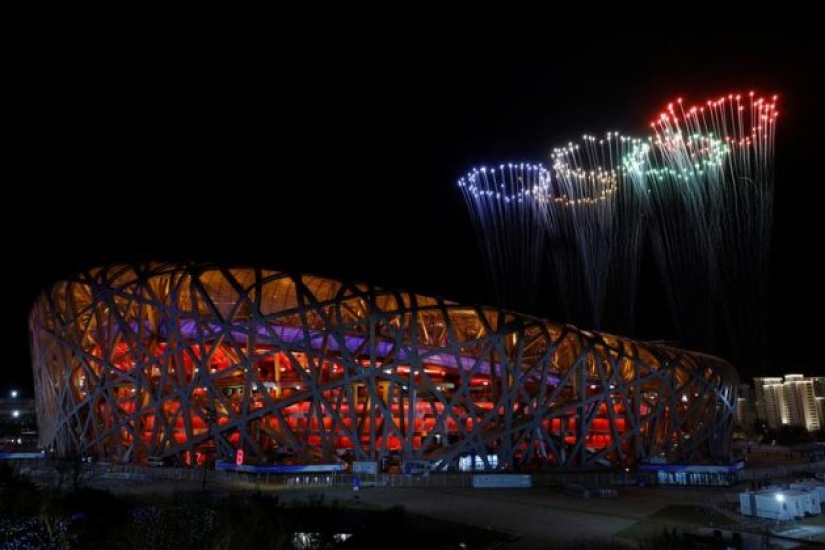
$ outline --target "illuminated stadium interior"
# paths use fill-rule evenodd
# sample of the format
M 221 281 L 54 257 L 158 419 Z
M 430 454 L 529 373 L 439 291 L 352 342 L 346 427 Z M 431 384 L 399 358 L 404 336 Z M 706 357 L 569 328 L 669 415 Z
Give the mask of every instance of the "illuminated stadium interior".
M 145 264 L 100 267 L 59 282 L 43 293 L 31 310 L 30 325 L 40 443 L 62 456 L 89 455 L 108 460 L 141 463 L 154 456 L 189 465 L 215 459 L 232 460 L 239 448 L 251 464 L 316 463 L 335 461 L 427 461 L 449 470 L 470 459 L 485 469 L 530 469 L 597 466 L 632 467 L 655 456 L 671 461 L 710 461 L 728 458 L 738 376 L 733 368 L 721 359 L 660 345 L 648 344 L 504 311 L 372 286 L 259 268 L 230 268 L 208 264 Z

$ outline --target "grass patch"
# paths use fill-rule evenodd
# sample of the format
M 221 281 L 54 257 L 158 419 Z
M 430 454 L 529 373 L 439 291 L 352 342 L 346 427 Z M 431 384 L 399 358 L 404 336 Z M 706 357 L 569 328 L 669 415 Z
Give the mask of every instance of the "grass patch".
M 680 531 L 709 526 L 722 527 L 737 523 L 730 518 L 709 508 L 701 506 L 677 505 L 672 505 L 662 509 L 639 521 L 617 533 L 616 537 L 633 540 L 643 540 L 660 534 L 664 531 L 676 529 Z

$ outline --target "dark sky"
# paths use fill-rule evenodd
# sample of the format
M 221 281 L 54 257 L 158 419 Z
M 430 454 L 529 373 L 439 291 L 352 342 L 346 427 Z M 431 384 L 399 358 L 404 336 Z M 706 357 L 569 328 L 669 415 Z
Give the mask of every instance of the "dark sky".
M 697 102 L 731 92 L 755 90 L 779 96 L 771 326 L 771 373 L 825 374 L 810 305 L 822 303 L 821 276 L 812 265 L 823 245 L 818 196 L 822 183 L 822 33 L 805 29 L 813 14 L 753 11 L 742 17 L 642 13 L 634 28 L 605 17 L 605 23 L 574 25 L 570 16 L 555 22 L 521 17 L 439 24 L 392 18 L 383 25 L 282 21 L 270 29 L 150 28 L 77 31 L 59 38 L 36 34 L 22 46 L 5 79 L 13 94 L 11 165 L 5 216 L 9 353 L 0 376 L 0 391 L 15 386 L 32 391 L 25 316 L 41 288 L 80 268 L 103 263 L 154 259 L 253 263 L 368 281 L 476 302 L 490 302 L 474 237 L 456 181 L 473 165 L 521 159 L 549 164 L 549 150 L 588 133 L 616 130 L 644 136 L 650 121 L 667 102 L 680 95 Z M 650 298 L 642 324 L 649 338 L 671 337 L 656 298 Z M 546 318 L 560 320 L 557 311 L 544 311 Z

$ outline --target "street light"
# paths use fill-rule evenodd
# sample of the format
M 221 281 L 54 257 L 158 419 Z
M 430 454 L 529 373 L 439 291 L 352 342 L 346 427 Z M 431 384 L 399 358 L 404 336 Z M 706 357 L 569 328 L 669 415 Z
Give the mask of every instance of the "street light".
M 18 394 L 18 391 L 16 390 L 12 390 L 11 393 L 11 398 L 17 398 Z

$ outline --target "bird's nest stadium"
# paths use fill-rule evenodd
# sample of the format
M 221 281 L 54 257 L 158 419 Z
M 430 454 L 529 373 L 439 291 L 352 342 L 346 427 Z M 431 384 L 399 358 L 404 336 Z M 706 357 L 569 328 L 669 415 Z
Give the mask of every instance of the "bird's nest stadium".
M 728 458 L 738 375 L 731 365 L 720 359 L 663 345 L 644 343 L 506 311 L 373 286 L 260 268 L 234 268 L 208 264 L 144 264 L 96 268 L 56 283 L 37 299 L 29 319 L 40 444 L 63 456 L 92 455 L 106 460 L 145 463 L 149 457 L 165 457 L 187 464 L 216 459 L 232 460 L 241 448 L 250 464 L 329 461 L 336 457 L 387 464 L 389 460 L 426 461 L 450 469 L 469 459 L 484 469 L 524 470 L 600 466 L 628 468 L 655 458 L 671 461 L 708 461 Z

